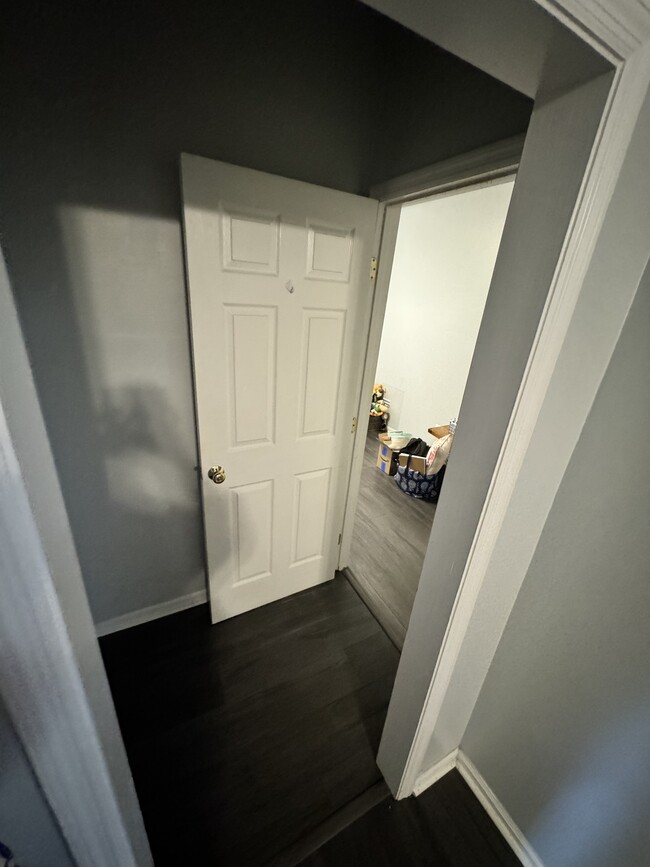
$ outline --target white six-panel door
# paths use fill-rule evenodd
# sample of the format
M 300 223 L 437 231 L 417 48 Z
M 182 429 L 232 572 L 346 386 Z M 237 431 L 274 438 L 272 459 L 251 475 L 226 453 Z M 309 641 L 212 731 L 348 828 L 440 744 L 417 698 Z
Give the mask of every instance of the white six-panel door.
M 181 157 L 185 240 L 191 318 L 205 525 L 212 619 L 214 623 L 332 578 L 336 568 L 353 439 L 352 425 L 358 401 L 372 299 L 370 269 L 378 211 L 377 201 L 185 154 Z M 206 475 L 213 465 L 225 470 L 225 482 L 216 485 Z

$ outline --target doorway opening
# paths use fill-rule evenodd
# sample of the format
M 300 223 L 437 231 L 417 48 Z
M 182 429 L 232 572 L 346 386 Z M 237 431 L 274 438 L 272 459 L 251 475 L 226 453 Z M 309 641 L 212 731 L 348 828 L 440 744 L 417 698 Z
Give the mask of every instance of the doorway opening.
M 403 645 L 428 543 L 453 439 L 514 183 L 513 175 L 416 199 L 399 207 L 400 213 L 371 400 L 367 417 L 360 416 L 359 431 L 366 436 L 356 511 L 348 519 L 353 523 L 346 575 L 399 649 Z

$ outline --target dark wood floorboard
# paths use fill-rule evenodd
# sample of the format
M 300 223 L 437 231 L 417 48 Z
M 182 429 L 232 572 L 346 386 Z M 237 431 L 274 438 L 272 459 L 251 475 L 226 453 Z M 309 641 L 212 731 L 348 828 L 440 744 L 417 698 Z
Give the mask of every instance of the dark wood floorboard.
M 273 860 L 381 780 L 375 759 L 398 661 L 396 649 L 346 580 L 340 575 L 333 581 L 211 627 L 206 605 L 102 638 L 101 647 L 156 865 L 264 865 Z
M 393 478 L 381 472 L 376 466 L 379 443 L 374 433 L 367 438 L 362 471 L 360 493 L 355 520 L 349 565 L 356 587 L 398 646 L 402 646 L 419 581 L 422 564 L 428 543 L 436 507 L 434 503 L 409 497 L 398 488 Z
M 419 797 L 398 801 L 387 798 L 358 819 L 302 862 L 302 867 L 522 867 L 519 862 L 458 772 L 454 769 Z

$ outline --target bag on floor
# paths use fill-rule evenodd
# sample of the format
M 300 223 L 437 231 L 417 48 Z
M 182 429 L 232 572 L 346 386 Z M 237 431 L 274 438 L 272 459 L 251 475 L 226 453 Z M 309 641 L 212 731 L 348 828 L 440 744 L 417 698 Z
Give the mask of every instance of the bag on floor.
M 447 462 L 453 441 L 454 435 L 450 434 L 436 440 L 429 450 L 426 460 L 427 466 L 427 476 L 438 473 Z
M 408 443 L 400 448 L 400 453 L 405 453 L 414 456 L 420 456 L 422 457 L 426 456 L 429 450 L 429 445 L 423 440 L 419 438 L 411 438 Z
M 433 475 L 426 476 L 421 473 L 410 468 L 410 455 L 405 466 L 398 466 L 396 475 L 394 477 L 397 485 L 406 494 L 415 498 L 434 501 L 438 499 L 446 467 L 442 467 L 439 472 Z

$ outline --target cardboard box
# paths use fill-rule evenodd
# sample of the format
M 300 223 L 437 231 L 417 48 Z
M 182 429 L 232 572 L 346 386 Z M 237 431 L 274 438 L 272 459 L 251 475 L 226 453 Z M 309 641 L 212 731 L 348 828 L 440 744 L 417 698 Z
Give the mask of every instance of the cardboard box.
M 411 469 L 424 475 L 426 474 L 426 457 L 412 456 L 405 453 L 400 454 L 398 459 L 400 467 L 408 467 Z
M 382 442 L 380 442 L 377 462 L 376 466 L 383 472 L 389 475 L 394 475 L 397 471 L 397 465 L 399 451 L 391 449 L 389 446 Z
M 428 432 L 432 435 L 437 438 L 441 438 L 448 435 L 450 431 L 449 425 L 444 425 L 440 426 L 435 426 L 428 428 Z

